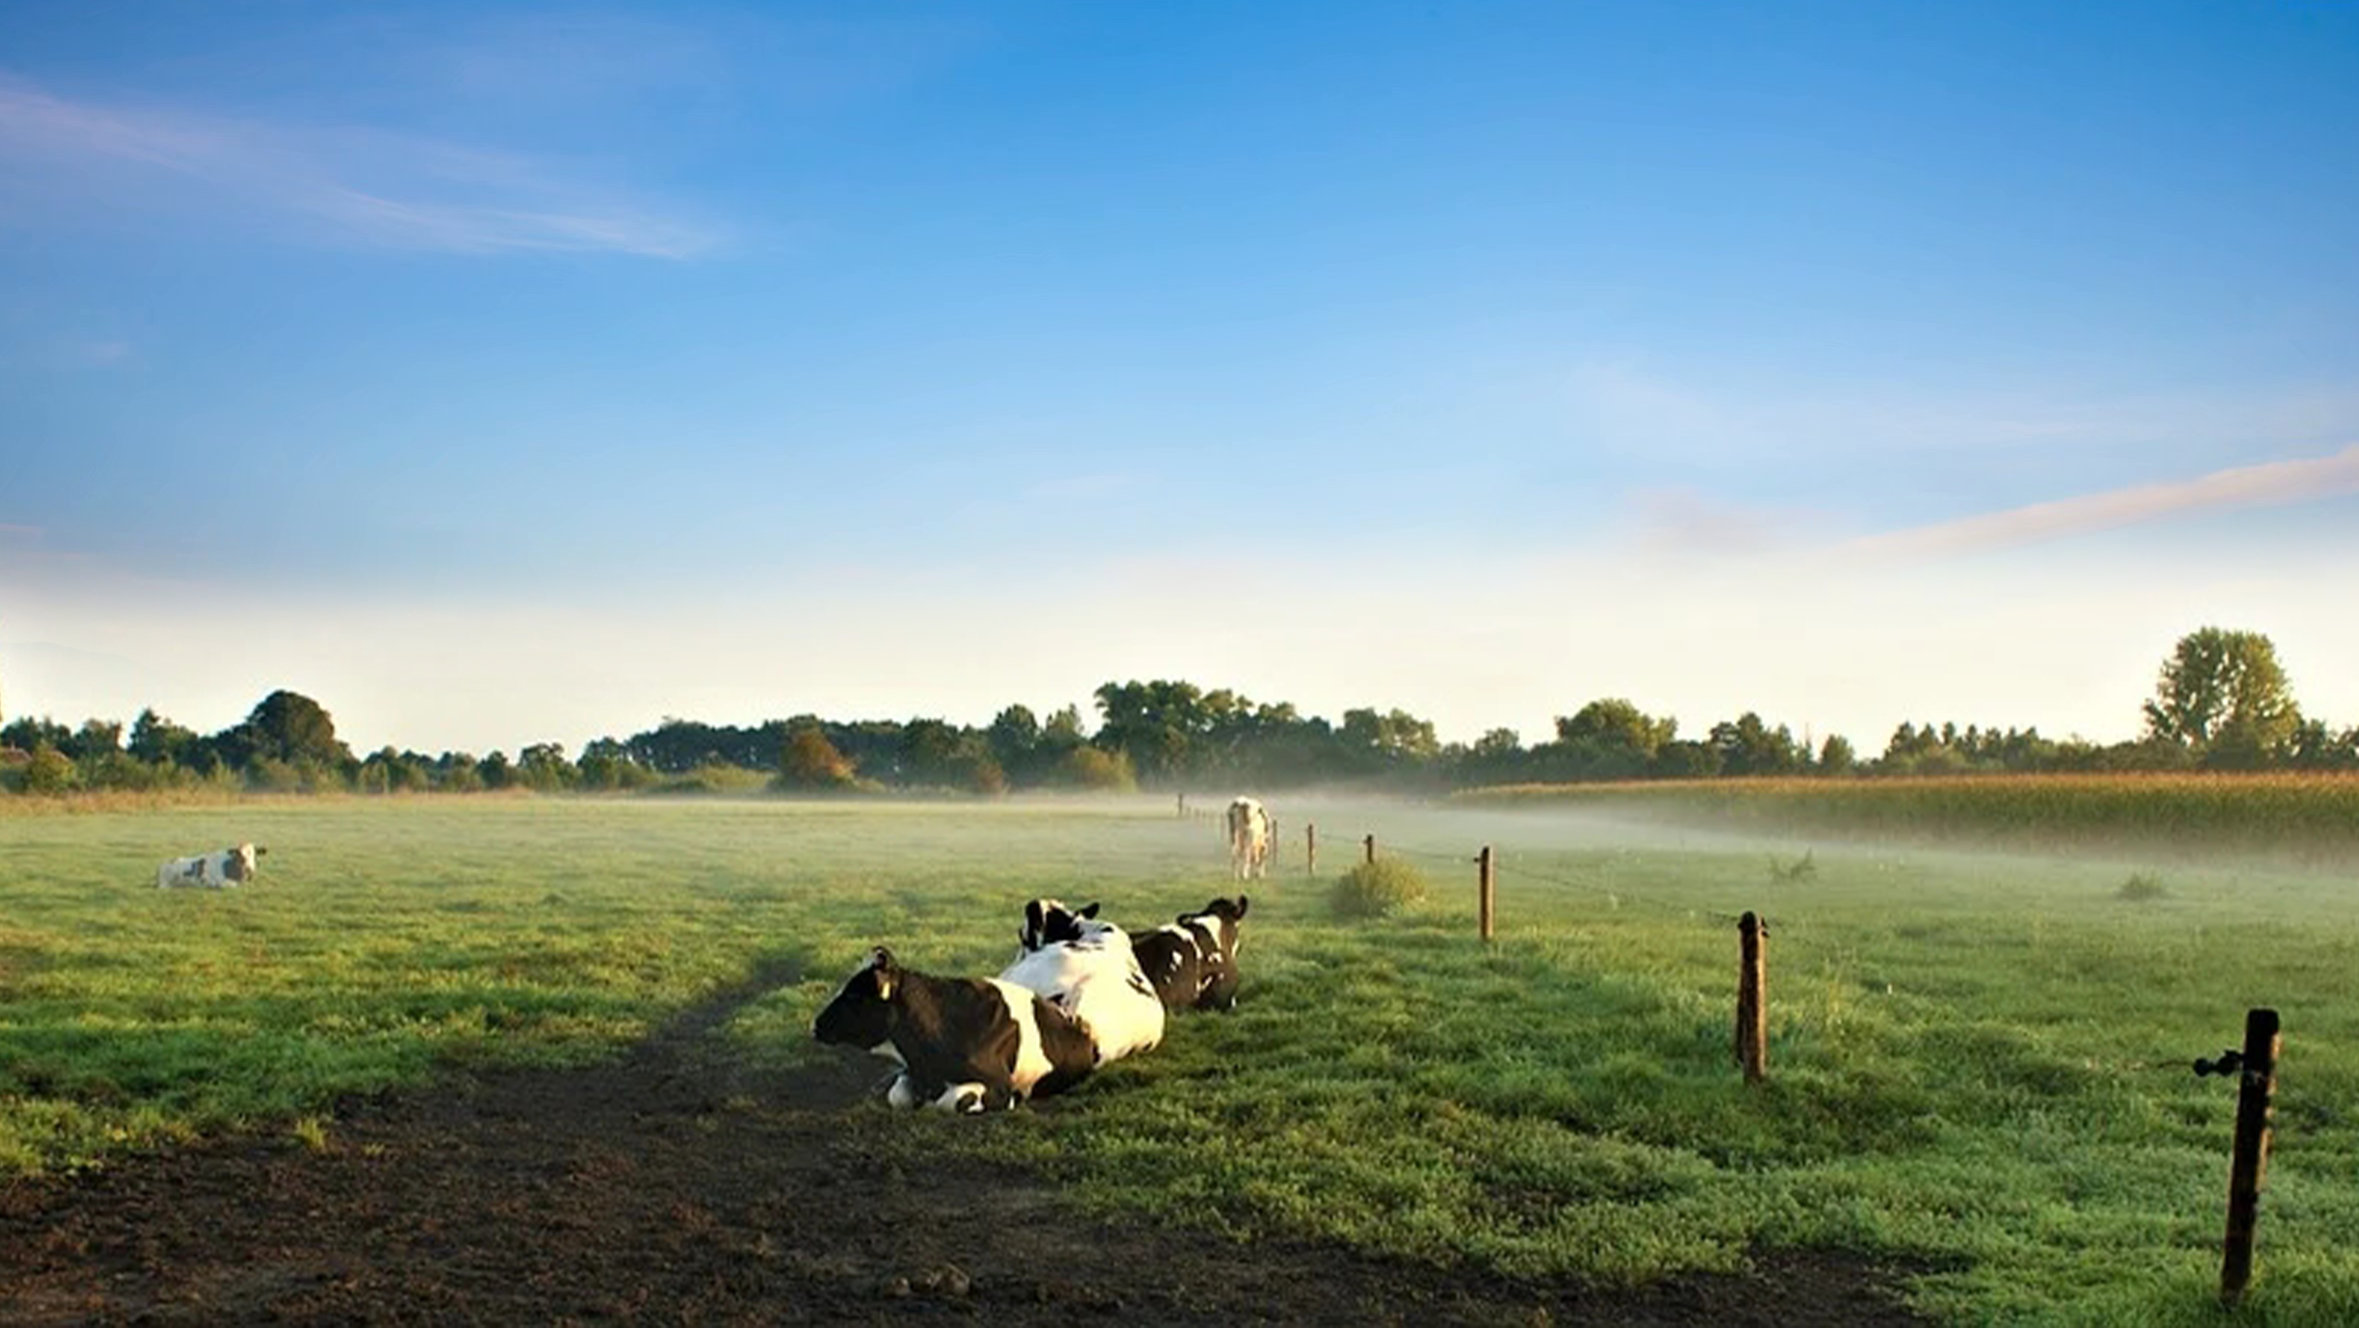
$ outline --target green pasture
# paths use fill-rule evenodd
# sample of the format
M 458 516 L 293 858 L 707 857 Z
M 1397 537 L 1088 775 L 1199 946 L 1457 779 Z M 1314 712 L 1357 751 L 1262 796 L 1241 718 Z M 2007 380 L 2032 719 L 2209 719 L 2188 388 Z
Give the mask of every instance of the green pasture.
M 1576 810 L 1283 803 L 1278 877 L 1252 886 L 1243 1003 L 1233 1015 L 1178 1018 L 1161 1050 L 1110 1068 L 1071 1096 L 996 1120 L 901 1119 L 883 1137 L 914 1159 L 955 1148 L 1033 1165 L 1087 1206 L 1254 1236 L 1325 1237 L 1408 1257 L 1625 1283 L 1688 1268 L 1737 1269 L 1752 1247 L 1835 1245 L 1904 1266 L 1916 1304 L 1957 1324 L 2359 1324 L 2359 919 L 2350 878 L 2209 859 L 2180 866 L 1913 850 L 1619 825 Z M 901 804 L 454 798 L 312 800 L 0 816 L 0 1174 L 68 1171 L 204 1134 L 290 1131 L 332 1148 L 339 1095 L 427 1081 L 446 1067 L 609 1057 L 682 1008 L 757 971 L 795 974 L 718 1030 L 706 1053 L 773 1071 L 840 1054 L 808 1042 L 808 1019 L 872 942 L 931 972 L 987 974 L 1006 961 L 1025 898 L 1101 899 L 1115 920 L 1146 927 L 1231 889 L 1216 828 L 1172 816 L 1169 801 Z M 2234 1317 L 2213 1304 L 2234 1089 L 2185 1068 L 2237 1040 L 2247 1006 L 2280 1009 L 2287 1040 L 2255 1292 Z M 1363 833 L 1427 873 L 1427 901 L 1380 921 L 1339 922 L 1302 869 L 1302 826 L 1317 821 L 1323 878 L 1352 865 Z M 1731 1065 L 1736 912 L 1769 916 L 1770 1082 L 1747 1090 Z M 259 886 L 221 893 L 153 889 L 157 861 L 245 838 L 271 847 Z M 1501 939 L 1487 950 L 1473 937 L 1475 848 L 1499 850 Z

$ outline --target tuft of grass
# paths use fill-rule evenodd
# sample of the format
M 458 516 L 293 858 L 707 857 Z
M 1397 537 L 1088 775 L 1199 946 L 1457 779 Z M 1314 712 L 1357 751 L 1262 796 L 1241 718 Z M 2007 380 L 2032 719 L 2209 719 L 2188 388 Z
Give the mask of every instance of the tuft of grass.
M 2124 901 L 2135 902 L 2151 901 L 2167 897 L 2169 893 L 2159 876 L 2147 872 L 2134 872 L 2123 881 L 2114 892 L 2116 898 Z
M 1817 869 L 1813 850 L 1805 850 L 1803 855 L 1789 863 L 1781 861 L 1773 856 L 1769 863 L 1769 879 L 1774 884 L 1793 884 L 1808 880 L 1816 875 Z
M 291 1133 L 312 1153 L 327 1153 L 331 1146 L 325 1118 L 315 1114 L 307 1114 L 297 1118 L 291 1128 Z
M 1427 884 L 1423 875 L 1414 865 L 1396 857 L 1380 857 L 1376 861 L 1360 863 L 1335 881 L 1329 892 L 1329 905 L 1338 918 L 1353 920 L 1381 917 L 1423 900 L 1427 892 Z

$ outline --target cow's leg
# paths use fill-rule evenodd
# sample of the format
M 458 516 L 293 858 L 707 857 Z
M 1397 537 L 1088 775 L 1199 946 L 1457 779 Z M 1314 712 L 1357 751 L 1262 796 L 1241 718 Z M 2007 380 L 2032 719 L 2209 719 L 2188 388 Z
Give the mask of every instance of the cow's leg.
M 887 1102 L 893 1108 L 912 1111 L 921 1105 L 921 1101 L 908 1073 L 904 1072 L 896 1076 L 887 1094 Z

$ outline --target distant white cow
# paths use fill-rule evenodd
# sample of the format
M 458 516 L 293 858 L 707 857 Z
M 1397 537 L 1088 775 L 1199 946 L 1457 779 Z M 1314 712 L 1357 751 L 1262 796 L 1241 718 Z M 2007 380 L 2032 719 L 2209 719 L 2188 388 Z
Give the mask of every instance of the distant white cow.
M 1275 833 L 1274 823 L 1267 810 L 1258 800 L 1248 796 L 1239 796 L 1230 803 L 1227 810 L 1227 821 L 1234 879 L 1242 880 L 1265 877 Z
M 258 858 L 267 853 L 267 849 L 248 842 L 199 856 L 168 860 L 158 868 L 157 888 L 192 887 L 216 889 L 244 884 L 258 878 Z

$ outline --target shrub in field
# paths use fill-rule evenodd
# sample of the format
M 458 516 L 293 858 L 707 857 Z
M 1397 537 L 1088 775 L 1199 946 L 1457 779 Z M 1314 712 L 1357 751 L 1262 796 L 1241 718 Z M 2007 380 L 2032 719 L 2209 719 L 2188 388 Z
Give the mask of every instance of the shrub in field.
M 1412 864 L 1397 858 L 1380 858 L 1373 863 L 1363 862 L 1336 880 L 1330 892 L 1330 905 L 1337 916 L 1347 919 L 1379 917 L 1424 899 L 1427 887 L 1424 877 Z
M 2115 891 L 2115 896 L 2121 900 L 2135 902 L 2149 901 L 2166 897 L 2168 892 L 2160 878 L 2152 874 L 2140 872 L 2131 874 Z

